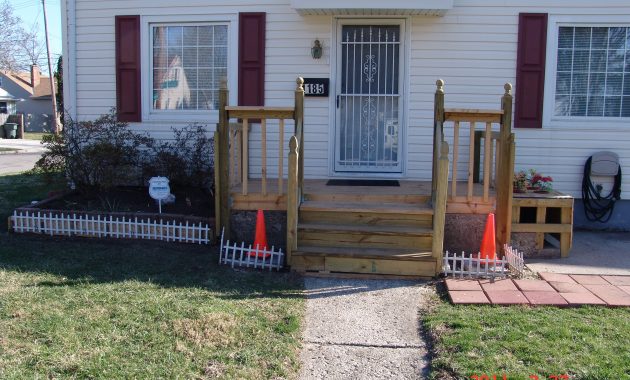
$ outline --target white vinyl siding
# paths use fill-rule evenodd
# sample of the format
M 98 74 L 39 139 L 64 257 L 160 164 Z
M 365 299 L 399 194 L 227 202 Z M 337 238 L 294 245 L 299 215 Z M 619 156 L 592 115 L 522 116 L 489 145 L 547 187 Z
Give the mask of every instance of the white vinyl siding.
M 406 178 L 427 180 L 431 178 L 433 103 L 436 78 L 445 79 L 446 106 L 462 108 L 499 108 L 504 82 L 515 83 L 518 12 L 546 13 L 550 16 L 548 46 L 557 44 L 558 19 L 568 25 L 575 25 L 587 16 L 595 19 L 590 25 L 612 23 L 622 24 L 630 19 L 630 4 L 625 0 L 603 0 L 596 3 L 591 0 L 526 1 L 506 0 L 455 0 L 453 8 L 442 17 L 415 16 L 407 18 L 409 33 L 407 84 L 408 110 L 404 121 L 407 125 L 407 137 L 403 142 L 406 152 Z M 332 78 L 334 67 L 331 56 L 334 21 L 333 16 L 301 16 L 290 7 L 290 0 L 264 0 L 256 2 L 241 0 L 208 3 L 194 0 L 182 0 L 175 8 L 170 0 L 76 0 L 76 87 L 77 111 L 80 119 L 93 119 L 115 105 L 114 15 L 140 14 L 143 19 L 160 17 L 162 22 L 179 22 L 176 18 L 190 18 L 198 21 L 237 18 L 238 12 L 267 12 L 265 84 L 265 104 L 269 106 L 292 105 L 296 77 L 331 78 L 330 88 L 335 88 Z M 611 150 L 619 154 L 623 172 L 630 172 L 630 129 L 627 122 L 592 121 L 554 120 L 555 48 L 547 57 L 545 104 L 542 130 L 516 130 L 516 170 L 532 168 L 553 177 L 555 189 L 579 196 L 584 161 L 596 151 Z M 305 177 L 324 178 L 330 175 L 330 134 L 334 119 L 334 100 L 330 98 L 306 98 L 305 103 Z M 132 124 L 134 129 L 149 132 L 158 139 L 172 137 L 171 126 L 185 126 L 185 121 L 146 121 Z M 250 161 L 252 176 L 260 176 L 260 127 L 253 126 Z M 268 163 L 277 162 L 277 127 L 270 123 L 268 130 Z M 314 39 L 320 39 L 324 48 L 322 59 L 315 60 L 309 55 Z M 622 198 L 630 198 L 630 176 L 624 176 Z M 207 124 L 212 131 L 217 119 L 208 117 Z M 231 104 L 235 104 L 235 87 L 230 86 Z M 268 176 L 274 176 L 277 168 L 269 163 Z M 285 142 L 293 130 L 291 123 L 286 128 Z M 463 173 L 468 169 L 463 163 L 458 169 Z M 452 127 L 445 131 L 452 136 Z M 465 145 L 465 136 L 459 142 Z

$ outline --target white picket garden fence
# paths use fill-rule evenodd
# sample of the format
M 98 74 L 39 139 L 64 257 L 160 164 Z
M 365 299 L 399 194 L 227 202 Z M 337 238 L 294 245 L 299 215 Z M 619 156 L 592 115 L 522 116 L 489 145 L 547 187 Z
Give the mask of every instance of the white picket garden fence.
M 510 246 L 505 245 L 505 254 L 503 258 L 498 258 L 490 259 L 480 258 L 478 254 L 465 254 L 463 251 L 461 254 L 446 252 L 443 258 L 443 272 L 446 276 L 451 275 L 455 277 L 477 277 L 488 278 L 507 277 L 511 272 L 520 278 L 524 269 L 524 260 L 522 254 Z
M 252 248 L 251 244 L 246 247 L 243 241 L 240 245 L 235 242 L 232 243 L 228 240 L 224 243 L 224 232 L 222 231 L 220 243 L 220 247 L 219 264 L 229 265 L 233 268 L 240 267 L 259 269 L 272 271 L 273 268 L 278 271 L 284 267 L 284 254 L 280 248 L 277 252 L 274 246 L 267 250 Z M 266 255 L 270 256 L 265 258 Z
M 119 216 L 106 216 L 90 214 L 73 214 L 34 211 L 30 210 L 15 210 L 9 221 L 9 228 L 16 233 L 24 233 L 47 234 L 51 236 L 74 236 L 108 238 L 143 239 L 185 243 L 210 244 L 213 239 L 212 227 L 207 223 L 184 222 L 175 220 L 167 221 L 155 218 L 150 218 Z

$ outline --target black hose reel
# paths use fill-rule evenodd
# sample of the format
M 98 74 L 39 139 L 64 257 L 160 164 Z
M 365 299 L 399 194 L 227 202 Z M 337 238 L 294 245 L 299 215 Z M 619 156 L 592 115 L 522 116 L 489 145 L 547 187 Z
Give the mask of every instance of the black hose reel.
M 605 223 L 611 218 L 616 201 L 621 199 L 621 187 L 622 177 L 621 168 L 618 155 L 612 152 L 602 151 L 594 154 L 588 158 L 585 164 L 582 185 L 582 199 L 584 206 L 585 215 L 589 221 L 595 221 Z M 606 195 L 602 195 L 603 187 L 600 183 L 593 184 L 592 177 L 613 177 L 613 185 L 611 191 Z

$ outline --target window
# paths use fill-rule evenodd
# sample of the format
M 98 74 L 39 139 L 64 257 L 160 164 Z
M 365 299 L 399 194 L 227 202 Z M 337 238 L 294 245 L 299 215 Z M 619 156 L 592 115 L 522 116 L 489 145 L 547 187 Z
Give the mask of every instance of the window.
M 152 93 L 152 110 L 156 111 L 167 110 L 182 110 L 193 111 L 214 110 L 218 108 L 218 91 L 222 80 L 227 77 L 228 57 L 228 28 L 226 24 L 205 24 L 201 25 L 179 24 L 151 25 L 152 73 L 151 85 Z
M 554 116 L 589 117 L 630 117 L 630 27 L 592 27 L 560 26 L 558 32 L 557 69 L 554 112 Z
M 7 102 L 0 102 L 0 114 L 7 114 L 8 112 L 8 107 Z

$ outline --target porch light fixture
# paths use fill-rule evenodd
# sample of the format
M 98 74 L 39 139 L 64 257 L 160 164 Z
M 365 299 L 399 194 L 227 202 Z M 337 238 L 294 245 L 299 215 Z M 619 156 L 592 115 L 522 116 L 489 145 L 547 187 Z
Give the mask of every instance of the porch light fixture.
M 311 49 L 311 54 L 313 59 L 320 59 L 322 56 L 323 49 L 321 44 L 319 40 L 317 39 L 316 39 L 313 44 L 313 46 Z

